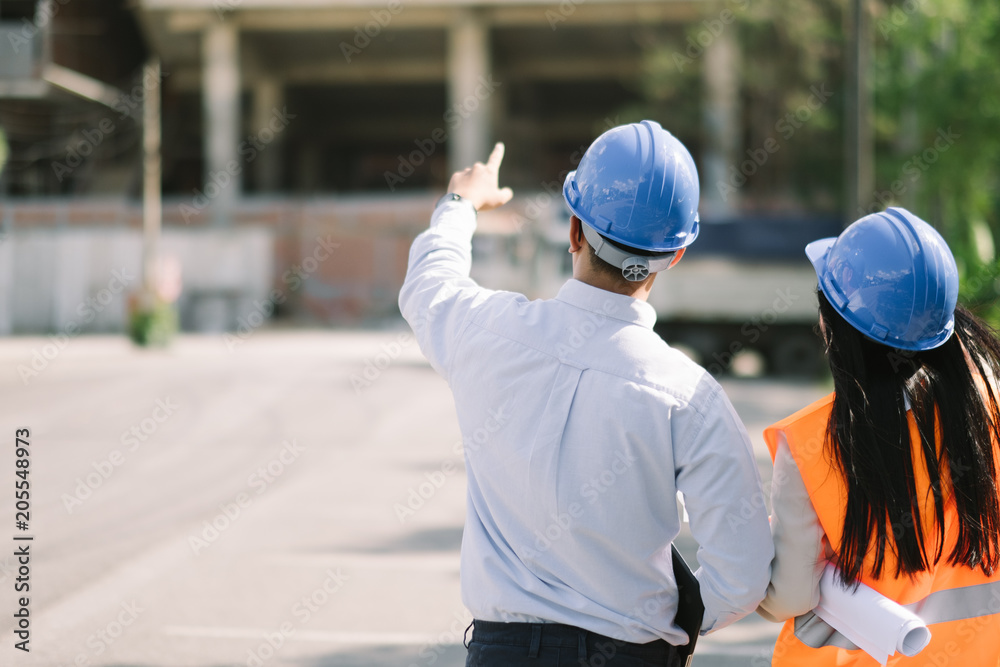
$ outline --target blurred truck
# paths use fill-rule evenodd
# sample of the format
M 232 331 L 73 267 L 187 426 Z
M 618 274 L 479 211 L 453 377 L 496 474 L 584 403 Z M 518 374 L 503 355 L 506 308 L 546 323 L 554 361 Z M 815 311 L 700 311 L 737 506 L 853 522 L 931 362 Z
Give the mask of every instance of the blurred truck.
M 730 373 L 807 377 L 817 374 L 823 366 L 822 344 L 817 334 L 816 276 L 803 251 L 806 244 L 818 238 L 837 235 L 841 230 L 839 219 L 829 216 L 760 215 L 702 223 L 700 236 L 679 265 L 659 279 L 649 298 L 658 315 L 656 330 L 668 343 L 679 347 L 715 375 Z M 499 211 L 481 215 L 480 230 L 474 241 L 473 276 L 484 286 L 521 292 L 532 298 L 551 298 L 571 275 L 571 257 L 568 251 L 569 217 L 560 201 L 545 201 L 546 207 L 529 200 L 513 203 L 513 212 Z

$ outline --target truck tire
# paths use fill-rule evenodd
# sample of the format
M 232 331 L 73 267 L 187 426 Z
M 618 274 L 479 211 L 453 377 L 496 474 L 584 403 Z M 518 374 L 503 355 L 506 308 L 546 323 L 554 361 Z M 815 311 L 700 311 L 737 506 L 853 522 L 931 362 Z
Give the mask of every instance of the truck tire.
M 824 359 L 823 353 L 819 340 L 810 332 L 791 332 L 779 335 L 768 352 L 768 361 L 773 375 L 791 377 L 815 377 L 822 370 Z

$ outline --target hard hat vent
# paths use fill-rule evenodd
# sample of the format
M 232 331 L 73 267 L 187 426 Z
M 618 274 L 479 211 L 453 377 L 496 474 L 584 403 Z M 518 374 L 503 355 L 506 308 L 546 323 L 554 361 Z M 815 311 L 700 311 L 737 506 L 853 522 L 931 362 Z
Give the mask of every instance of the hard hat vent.
M 648 261 L 646 258 L 633 256 L 627 259 L 623 262 L 622 269 L 623 276 L 628 280 L 634 282 L 639 282 L 645 280 L 650 274 Z

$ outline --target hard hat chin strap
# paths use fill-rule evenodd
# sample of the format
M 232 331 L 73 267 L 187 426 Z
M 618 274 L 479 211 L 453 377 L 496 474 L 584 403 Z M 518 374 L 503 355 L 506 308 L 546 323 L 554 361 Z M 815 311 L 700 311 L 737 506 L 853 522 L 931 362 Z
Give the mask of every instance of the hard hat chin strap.
M 651 274 L 668 269 L 677 251 L 655 256 L 641 256 L 628 253 L 609 242 L 598 232 L 581 220 L 581 225 L 585 238 L 594 249 L 596 256 L 615 267 L 620 267 L 624 278 L 632 282 L 639 282 L 644 280 Z

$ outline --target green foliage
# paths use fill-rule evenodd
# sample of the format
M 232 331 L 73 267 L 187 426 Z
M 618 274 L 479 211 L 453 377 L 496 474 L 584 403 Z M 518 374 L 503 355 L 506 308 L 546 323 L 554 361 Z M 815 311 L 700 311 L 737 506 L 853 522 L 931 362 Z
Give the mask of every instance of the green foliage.
M 655 117 L 683 141 L 697 158 L 702 154 L 712 122 L 704 117 L 704 82 L 705 53 L 721 39 L 735 40 L 740 123 L 739 144 L 742 148 L 731 167 L 741 199 L 751 208 L 835 211 L 841 199 L 843 77 L 841 20 L 843 0 L 725 0 L 704 4 L 703 19 L 691 23 L 684 33 L 663 32 L 646 43 L 639 90 L 643 102 L 626 108 L 621 114 L 623 122 Z M 750 151 L 762 151 L 765 145 L 778 148 L 768 152 L 766 164 L 740 169 Z M 820 87 L 833 93 L 817 109 L 815 91 Z
M 947 239 L 959 263 L 963 280 L 962 298 L 995 324 L 1000 322 L 998 267 L 993 249 L 1000 246 L 1000 66 L 1000 4 L 989 0 L 909 0 L 901 3 L 880 3 L 875 20 L 876 54 L 874 74 L 876 96 L 877 186 L 882 204 L 897 203 L 906 206 L 936 226 Z
M 997 296 L 1000 292 L 1000 262 L 983 263 L 970 270 L 967 266 L 964 271 L 961 282 L 960 301 L 981 317 L 991 324 L 994 328 L 1000 330 L 1000 310 L 997 306 Z
M 151 308 L 138 308 L 130 315 L 129 330 L 130 338 L 139 346 L 167 346 L 178 330 L 178 320 L 176 312 L 170 304 L 158 302 Z
M 874 90 L 875 192 L 861 195 L 870 204 L 845 216 L 852 219 L 890 205 L 903 205 L 938 227 L 958 259 L 963 282 L 962 298 L 994 323 L 1000 324 L 1000 266 L 996 251 L 1000 244 L 1000 3 L 995 0 L 873 0 L 871 82 Z M 761 148 L 770 137 L 778 140 L 779 148 L 738 187 L 745 207 L 755 209 L 788 208 L 813 211 L 834 211 L 842 208 L 844 100 L 845 68 L 852 43 L 845 31 L 850 5 L 847 0 L 726 0 L 704 4 L 703 18 L 689 25 L 685 35 L 667 32 L 648 42 L 640 89 L 644 101 L 624 111 L 623 122 L 649 116 L 660 119 L 699 156 L 711 121 L 704 118 L 703 70 L 706 52 L 725 30 L 727 39 L 736 36 L 739 46 L 740 145 L 745 152 Z M 834 96 L 791 133 L 778 131 L 781 120 L 803 109 L 814 86 L 826 84 Z
M 816 211 L 836 211 L 842 198 L 843 162 L 842 148 L 844 91 L 844 36 L 841 29 L 844 0 L 756 0 L 740 18 L 742 99 L 747 148 L 759 147 L 769 136 L 778 139 L 780 149 L 762 170 L 749 179 L 743 196 L 759 200 L 750 205 Z M 827 99 L 817 98 L 816 90 L 828 91 L 832 95 Z M 823 106 L 815 108 L 818 99 Z

